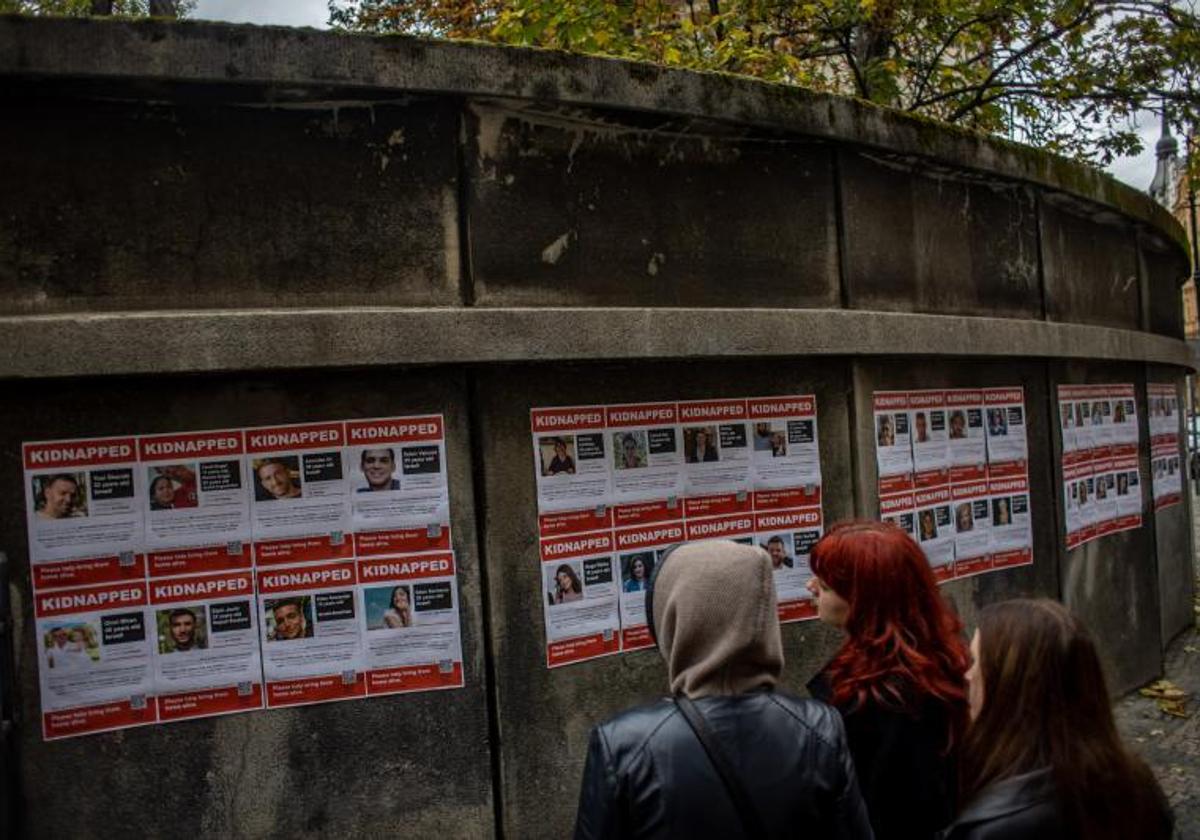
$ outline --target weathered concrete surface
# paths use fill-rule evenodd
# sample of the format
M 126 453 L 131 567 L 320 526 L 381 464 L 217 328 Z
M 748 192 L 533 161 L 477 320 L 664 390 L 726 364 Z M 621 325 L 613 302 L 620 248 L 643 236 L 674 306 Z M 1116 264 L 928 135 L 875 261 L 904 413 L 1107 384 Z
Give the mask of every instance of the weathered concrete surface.
M 486 508 L 482 511 L 500 736 L 500 767 L 506 837 L 555 838 L 567 837 L 573 824 L 588 733 L 592 725 L 626 707 L 667 692 L 665 669 L 655 651 L 618 655 L 549 671 L 545 667 L 542 595 L 535 517 L 535 484 L 529 461 L 529 409 L 536 406 L 803 393 L 815 393 L 819 412 L 825 515 L 830 522 L 853 515 L 850 467 L 845 455 L 849 450 L 846 364 L 828 363 L 818 371 L 800 359 L 762 364 L 698 363 L 556 365 L 552 371 L 532 365 L 484 370 L 479 376 L 475 412 L 479 435 L 487 444 L 481 464 Z M 815 621 L 785 626 L 785 686 L 797 692 L 831 654 L 837 638 Z
M 307 375 L 252 377 L 96 380 L 55 383 L 9 383 L 0 418 L 0 532 L 16 566 L 20 603 L 19 688 L 22 713 L 20 783 L 24 798 L 28 838 L 225 837 L 229 838 L 387 836 L 400 828 L 419 836 L 492 837 L 493 817 L 485 699 L 480 581 L 464 374 L 442 371 L 436 374 L 391 370 L 386 374 L 341 372 L 336 378 Z M 21 441 L 61 437 L 161 432 L 330 418 L 380 416 L 445 411 L 454 544 L 458 554 L 466 687 L 458 690 L 376 698 L 175 723 L 46 743 L 40 737 L 37 662 L 26 555 Z
M 1087 218 L 1074 207 L 1043 201 L 1040 214 L 1046 317 L 1050 320 L 1094 324 L 1127 329 L 1139 329 L 1142 322 L 1138 259 L 1134 227 L 1111 213 L 1108 218 Z
M 584 119 L 573 121 L 537 112 L 475 107 L 467 156 L 472 194 L 467 208 L 475 302 L 483 306 L 605 305 L 609 306 L 830 307 L 839 305 L 834 188 L 830 148 L 812 143 L 688 134 L 652 126 L 641 130 Z
M 838 159 L 843 219 L 843 247 L 847 306 L 860 309 L 936 312 L 1038 319 L 1043 317 L 1039 272 L 1037 213 L 1033 189 L 1026 185 L 983 180 L 878 155 L 842 151 Z
M 1146 233 L 1139 237 L 1139 269 L 1143 291 L 1143 302 L 1142 307 L 1145 318 L 1142 329 L 1180 339 L 1184 338 L 1183 312 L 1180 303 L 1180 282 L 1190 276 L 1190 266 L 1187 257 L 1162 236 Z
M 397 37 L 370 38 L 309 30 L 193 22 L 185 23 L 54 20 L 0 16 L 0 76 L 15 74 L 53 84 L 66 78 L 97 85 L 109 95 L 127 85 L 145 97 L 150 90 L 163 99 L 195 86 L 218 87 L 224 97 L 249 101 L 298 101 L 381 98 L 399 90 L 487 98 L 498 97 L 673 115 L 784 131 L 942 161 L 951 165 L 1035 183 L 1092 201 L 1112 205 L 1172 237 L 1186 248 L 1186 235 L 1169 213 L 1147 196 L 1104 173 L 1009 142 L 935 124 L 853 100 L 725 75 L 669 70 L 645 64 L 583 57 L 550 50 L 528 50 Z
M 1161 674 L 1163 644 L 1159 576 L 1156 560 L 1154 513 L 1150 486 L 1148 422 L 1145 413 L 1145 366 L 1111 363 L 1106 365 L 1057 362 L 1049 364 L 1049 394 L 1056 395 L 1059 384 L 1133 383 L 1139 408 L 1139 468 L 1142 481 L 1142 527 L 1100 537 L 1068 552 L 1065 547 L 1065 516 L 1061 471 L 1061 434 L 1051 433 L 1054 490 L 1052 496 L 1058 522 L 1055 549 L 1059 566 L 1060 600 L 1088 626 L 1099 649 L 1108 675 L 1110 690 L 1122 694 Z M 1187 586 L 1186 581 L 1177 581 L 1176 586 Z
M 249 108 L 221 104 L 163 104 L 98 102 L 16 97 L 2 99 L 6 126 L 0 137 L 0 307 L 3 314 L 174 308 L 360 305 L 450 306 L 460 302 L 456 164 L 457 111 L 447 100 L 391 104 L 356 103 L 316 110 Z M 87 142 L 81 146 L 79 130 L 86 124 Z
M 334 309 L 276 309 L 205 312 L 131 312 L 0 318 L 0 376 L 34 378 L 151 373 L 330 368 L 364 365 L 443 364 L 555 360 L 819 356 L 842 355 L 932 357 L 947 354 L 969 358 L 1049 357 L 1104 360 L 1139 360 L 1190 369 L 1194 363 L 1190 349 L 1181 341 L 1143 332 L 1029 320 L 841 310 L 682 308 L 443 308 L 341 307 Z M 48 346 L 48 336 L 65 336 L 72 340 Z
M 977 610 L 989 603 L 1016 597 L 1057 597 L 1060 589 L 1055 549 L 1060 538 L 1053 502 L 1057 495 L 1051 482 L 1049 433 L 1056 428 L 1050 420 L 1052 408 L 1045 389 L 1046 367 L 1042 362 L 962 362 L 945 360 L 904 362 L 861 359 L 853 364 L 854 444 L 858 514 L 867 518 L 878 518 L 877 471 L 872 396 L 875 391 L 941 388 L 998 387 L 1020 385 L 1024 388 L 1027 423 L 1029 475 L 1034 561 L 1032 565 L 949 582 L 941 587 L 954 604 L 969 631 L 975 626 Z
M 1196 623 L 1194 586 L 1196 574 L 1193 517 L 1194 500 L 1187 471 L 1187 451 L 1185 421 L 1180 417 L 1181 463 L 1183 467 L 1184 492 L 1181 503 L 1154 512 L 1154 537 L 1161 619 L 1161 636 L 1165 644 Z M 1184 407 L 1187 403 L 1186 383 L 1170 368 L 1147 366 L 1146 383 L 1175 383 L 1179 404 Z M 1151 483 L 1148 479 L 1146 490 L 1150 489 Z

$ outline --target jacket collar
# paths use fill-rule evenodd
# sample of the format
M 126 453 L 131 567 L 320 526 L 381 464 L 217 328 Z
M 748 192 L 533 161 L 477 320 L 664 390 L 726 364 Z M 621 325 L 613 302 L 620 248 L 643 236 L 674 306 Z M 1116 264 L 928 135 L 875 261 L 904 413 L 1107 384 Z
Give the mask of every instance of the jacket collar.
M 807 682 L 806 688 L 812 697 L 825 703 L 829 703 L 832 697 L 832 687 L 828 675 L 828 669 L 833 659 L 831 659 Z
M 1051 768 L 1048 767 L 1003 779 L 988 786 L 967 805 L 951 827 L 968 823 L 990 820 L 1023 810 L 1053 799 L 1055 794 L 1055 786 Z

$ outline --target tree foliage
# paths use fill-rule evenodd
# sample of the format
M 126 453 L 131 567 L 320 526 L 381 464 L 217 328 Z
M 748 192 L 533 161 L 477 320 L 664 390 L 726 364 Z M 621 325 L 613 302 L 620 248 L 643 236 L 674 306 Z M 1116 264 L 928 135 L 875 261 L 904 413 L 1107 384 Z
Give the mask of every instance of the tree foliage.
M 34 15 L 47 15 L 81 17 L 97 15 L 110 15 L 126 17 L 145 17 L 152 13 L 150 0 L 68 0 L 0 0 L 0 13 L 14 13 Z M 195 8 L 197 0 L 174 0 L 174 17 L 184 17 Z
M 1133 121 L 1139 111 L 1168 108 L 1176 125 L 1194 125 L 1200 105 L 1200 27 L 1195 0 L 729 0 L 329 0 L 330 24 L 342 29 L 484 40 L 615 56 L 701 70 L 729 72 L 846 95 L 985 132 L 1003 135 L 1057 152 L 1102 163 L 1141 149 Z

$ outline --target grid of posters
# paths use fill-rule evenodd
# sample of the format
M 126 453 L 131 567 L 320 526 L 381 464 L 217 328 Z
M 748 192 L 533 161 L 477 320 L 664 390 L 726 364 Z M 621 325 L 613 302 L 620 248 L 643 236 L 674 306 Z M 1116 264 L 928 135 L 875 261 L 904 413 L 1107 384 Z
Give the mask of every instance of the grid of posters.
M 547 665 L 551 668 L 606 655 L 652 647 L 645 611 L 645 589 L 654 568 L 671 546 L 687 541 L 721 538 L 762 546 L 773 559 L 781 622 L 816 617 L 808 590 L 809 552 L 822 532 L 821 483 L 815 398 L 811 394 L 638 404 L 536 408 L 531 411 L 532 443 L 538 502 L 539 544 Z
M 28 443 L 22 447 L 44 734 L 49 739 L 145 724 L 383 693 L 457 687 L 463 684 L 455 564 L 451 546 L 443 418 L 433 415 L 154 435 Z
M 1028 477 L 1026 417 L 1022 387 L 875 392 L 872 396 L 880 517 L 901 527 L 920 544 L 939 582 L 1032 563 L 1032 532 Z
M 1178 398 L 1175 383 L 1147 383 L 1148 418 L 1151 441 L 1151 463 L 1152 485 L 1155 511 L 1182 502 L 1184 462 L 1180 448 Z
M 1065 517 L 1066 547 L 1070 550 L 1098 537 L 1141 526 L 1142 495 L 1138 456 L 1139 427 L 1134 387 L 1130 384 L 1058 385 L 1059 423 L 1062 436 L 1062 470 Z

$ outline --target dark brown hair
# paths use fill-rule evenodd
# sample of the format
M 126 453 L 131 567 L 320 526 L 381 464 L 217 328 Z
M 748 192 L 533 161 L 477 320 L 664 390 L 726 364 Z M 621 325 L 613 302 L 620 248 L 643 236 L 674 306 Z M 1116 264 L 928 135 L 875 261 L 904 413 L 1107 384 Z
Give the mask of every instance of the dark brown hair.
M 1013 600 L 987 606 L 979 614 L 979 672 L 983 689 L 983 705 L 964 739 L 961 757 L 960 802 L 966 805 L 991 783 L 1049 766 L 1052 771 L 1062 816 L 1070 835 L 1100 840 L 1132 837 L 1169 838 L 1171 819 L 1164 797 L 1147 765 L 1122 746 L 1113 718 L 1109 697 L 1096 649 L 1084 626 L 1061 605 L 1051 600 Z

